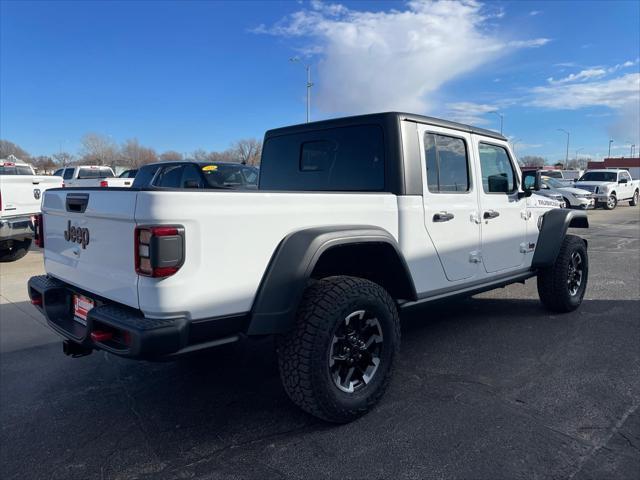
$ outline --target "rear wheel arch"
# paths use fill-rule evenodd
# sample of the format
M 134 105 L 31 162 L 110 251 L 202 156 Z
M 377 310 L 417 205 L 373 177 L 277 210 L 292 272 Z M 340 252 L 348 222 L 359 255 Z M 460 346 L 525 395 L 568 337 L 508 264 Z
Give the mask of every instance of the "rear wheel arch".
M 251 320 L 247 331 L 248 335 L 280 334 L 289 331 L 293 326 L 298 305 L 310 280 L 337 275 L 348 275 L 367 279 L 379 284 L 388 291 L 395 300 L 404 299 L 415 300 L 417 296 L 411 275 L 395 239 L 388 231 L 376 226 L 328 226 L 311 228 L 294 232 L 283 239 L 274 253 L 262 279 L 251 310 Z

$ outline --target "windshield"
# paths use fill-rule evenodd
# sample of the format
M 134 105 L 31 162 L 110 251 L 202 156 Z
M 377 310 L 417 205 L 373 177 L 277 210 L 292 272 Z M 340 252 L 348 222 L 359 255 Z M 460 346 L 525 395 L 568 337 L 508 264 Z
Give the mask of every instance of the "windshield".
M 113 171 L 109 168 L 81 168 L 78 175 L 78 179 L 106 178 L 114 177 Z
M 554 178 L 545 177 L 542 179 L 543 183 L 547 184 L 549 187 L 554 188 L 561 188 L 565 186 L 562 182 L 559 181 Z
M 127 170 L 123 172 L 119 175 L 119 178 L 135 178 L 136 175 L 138 170 L 137 169 L 133 169 L 131 170 Z
M 598 181 L 613 182 L 617 181 L 617 172 L 610 172 L 595 171 L 587 172 L 578 180 L 580 181 Z
M 543 173 L 545 174 L 544 175 L 551 178 L 563 178 L 562 173 L 559 171 L 547 171 Z
M 31 169 L 28 165 L 7 165 L 9 164 L 0 166 L 0 175 L 33 175 L 33 171 Z
M 211 165 L 203 166 L 201 170 L 209 186 L 216 188 L 217 187 L 238 187 L 243 185 L 242 166 L 222 165 Z

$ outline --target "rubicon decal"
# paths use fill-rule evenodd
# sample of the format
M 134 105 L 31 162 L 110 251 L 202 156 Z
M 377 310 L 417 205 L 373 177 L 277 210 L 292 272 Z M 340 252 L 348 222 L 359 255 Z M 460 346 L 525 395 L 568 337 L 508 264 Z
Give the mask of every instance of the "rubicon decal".
M 64 233 L 65 240 L 81 244 L 83 249 L 86 249 L 86 246 L 89 244 L 90 238 L 89 228 L 76 227 L 71 225 L 71 221 L 69 219 L 67 229 Z

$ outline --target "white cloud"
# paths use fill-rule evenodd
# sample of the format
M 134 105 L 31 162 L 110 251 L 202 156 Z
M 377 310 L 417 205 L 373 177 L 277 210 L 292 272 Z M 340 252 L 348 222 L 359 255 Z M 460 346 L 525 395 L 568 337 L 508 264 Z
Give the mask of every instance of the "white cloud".
M 455 103 L 450 103 L 446 105 L 446 118 L 450 119 L 457 122 L 473 125 L 485 125 L 491 122 L 483 116 L 489 113 L 497 112 L 498 108 L 492 105 L 469 102 L 457 102 Z
M 271 26 L 260 25 L 253 32 L 303 40 L 305 51 L 320 52 L 315 81 L 319 106 L 326 111 L 344 113 L 359 113 L 384 110 L 404 110 L 423 113 L 434 109 L 435 93 L 447 82 L 475 70 L 493 60 L 517 49 L 539 47 L 548 43 L 548 39 L 503 39 L 492 22 L 501 15 L 486 13 L 482 4 L 473 0 L 458 1 L 409 1 L 402 10 L 376 11 L 354 10 L 339 4 L 330 4 L 314 1 L 310 8 L 294 12 Z
M 529 15 L 532 16 L 536 16 L 542 13 L 541 11 L 537 10 L 533 10 L 529 12 Z
M 566 77 L 556 80 L 552 77 L 548 78 L 547 81 L 552 84 L 560 84 L 578 81 L 600 78 L 607 74 L 607 70 L 602 68 L 591 68 L 580 71 L 576 74 L 571 74 Z
M 532 91 L 534 98 L 529 105 L 549 108 L 573 110 L 586 107 L 601 106 L 617 109 L 625 107 L 630 104 L 638 102 L 640 98 L 640 73 L 630 73 L 619 77 L 605 80 L 582 83 L 558 84 L 536 87 Z

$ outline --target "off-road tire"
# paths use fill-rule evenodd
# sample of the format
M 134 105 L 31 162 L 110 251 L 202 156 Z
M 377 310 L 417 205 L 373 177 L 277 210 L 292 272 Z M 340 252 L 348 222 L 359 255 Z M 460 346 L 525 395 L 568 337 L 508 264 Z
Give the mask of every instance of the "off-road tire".
M 640 194 L 638 190 L 636 190 L 632 198 L 629 202 L 630 207 L 631 206 L 635 206 L 639 204 L 640 198 L 639 199 Z
M 568 209 L 572 208 L 571 204 L 567 198 L 565 197 L 563 197 L 564 203 L 565 201 L 565 206 L 564 208 Z
M 374 407 L 386 390 L 400 343 L 400 326 L 395 302 L 381 286 L 366 279 L 347 276 L 333 276 L 309 284 L 298 307 L 294 328 L 285 335 L 279 337 L 277 343 L 280 375 L 285 391 L 294 403 L 305 411 L 326 421 L 337 423 L 346 423 L 352 421 L 366 413 Z M 351 393 L 345 393 L 336 386 L 330 372 L 329 357 L 334 335 L 346 317 L 356 310 L 370 310 L 377 317 L 383 336 L 378 367 L 369 383 Z
M 541 270 L 537 277 L 537 287 L 540 299 L 544 306 L 552 312 L 563 313 L 569 312 L 578 308 L 582 302 L 587 286 L 589 265 L 586 244 L 579 236 L 567 234 L 564 239 L 555 263 L 551 266 Z M 582 276 L 581 283 L 575 294 L 571 294 L 569 285 L 570 265 L 574 252 L 582 256 Z
M 613 194 L 608 197 L 607 201 L 603 203 L 604 208 L 607 210 L 612 210 L 616 208 L 617 204 L 617 198 L 615 194 Z
M 18 260 L 25 256 L 27 254 L 32 242 L 32 239 L 26 239 L 22 240 L 15 240 L 11 241 L 10 246 L 4 246 L 0 250 L 0 262 L 4 263 L 11 262 Z

